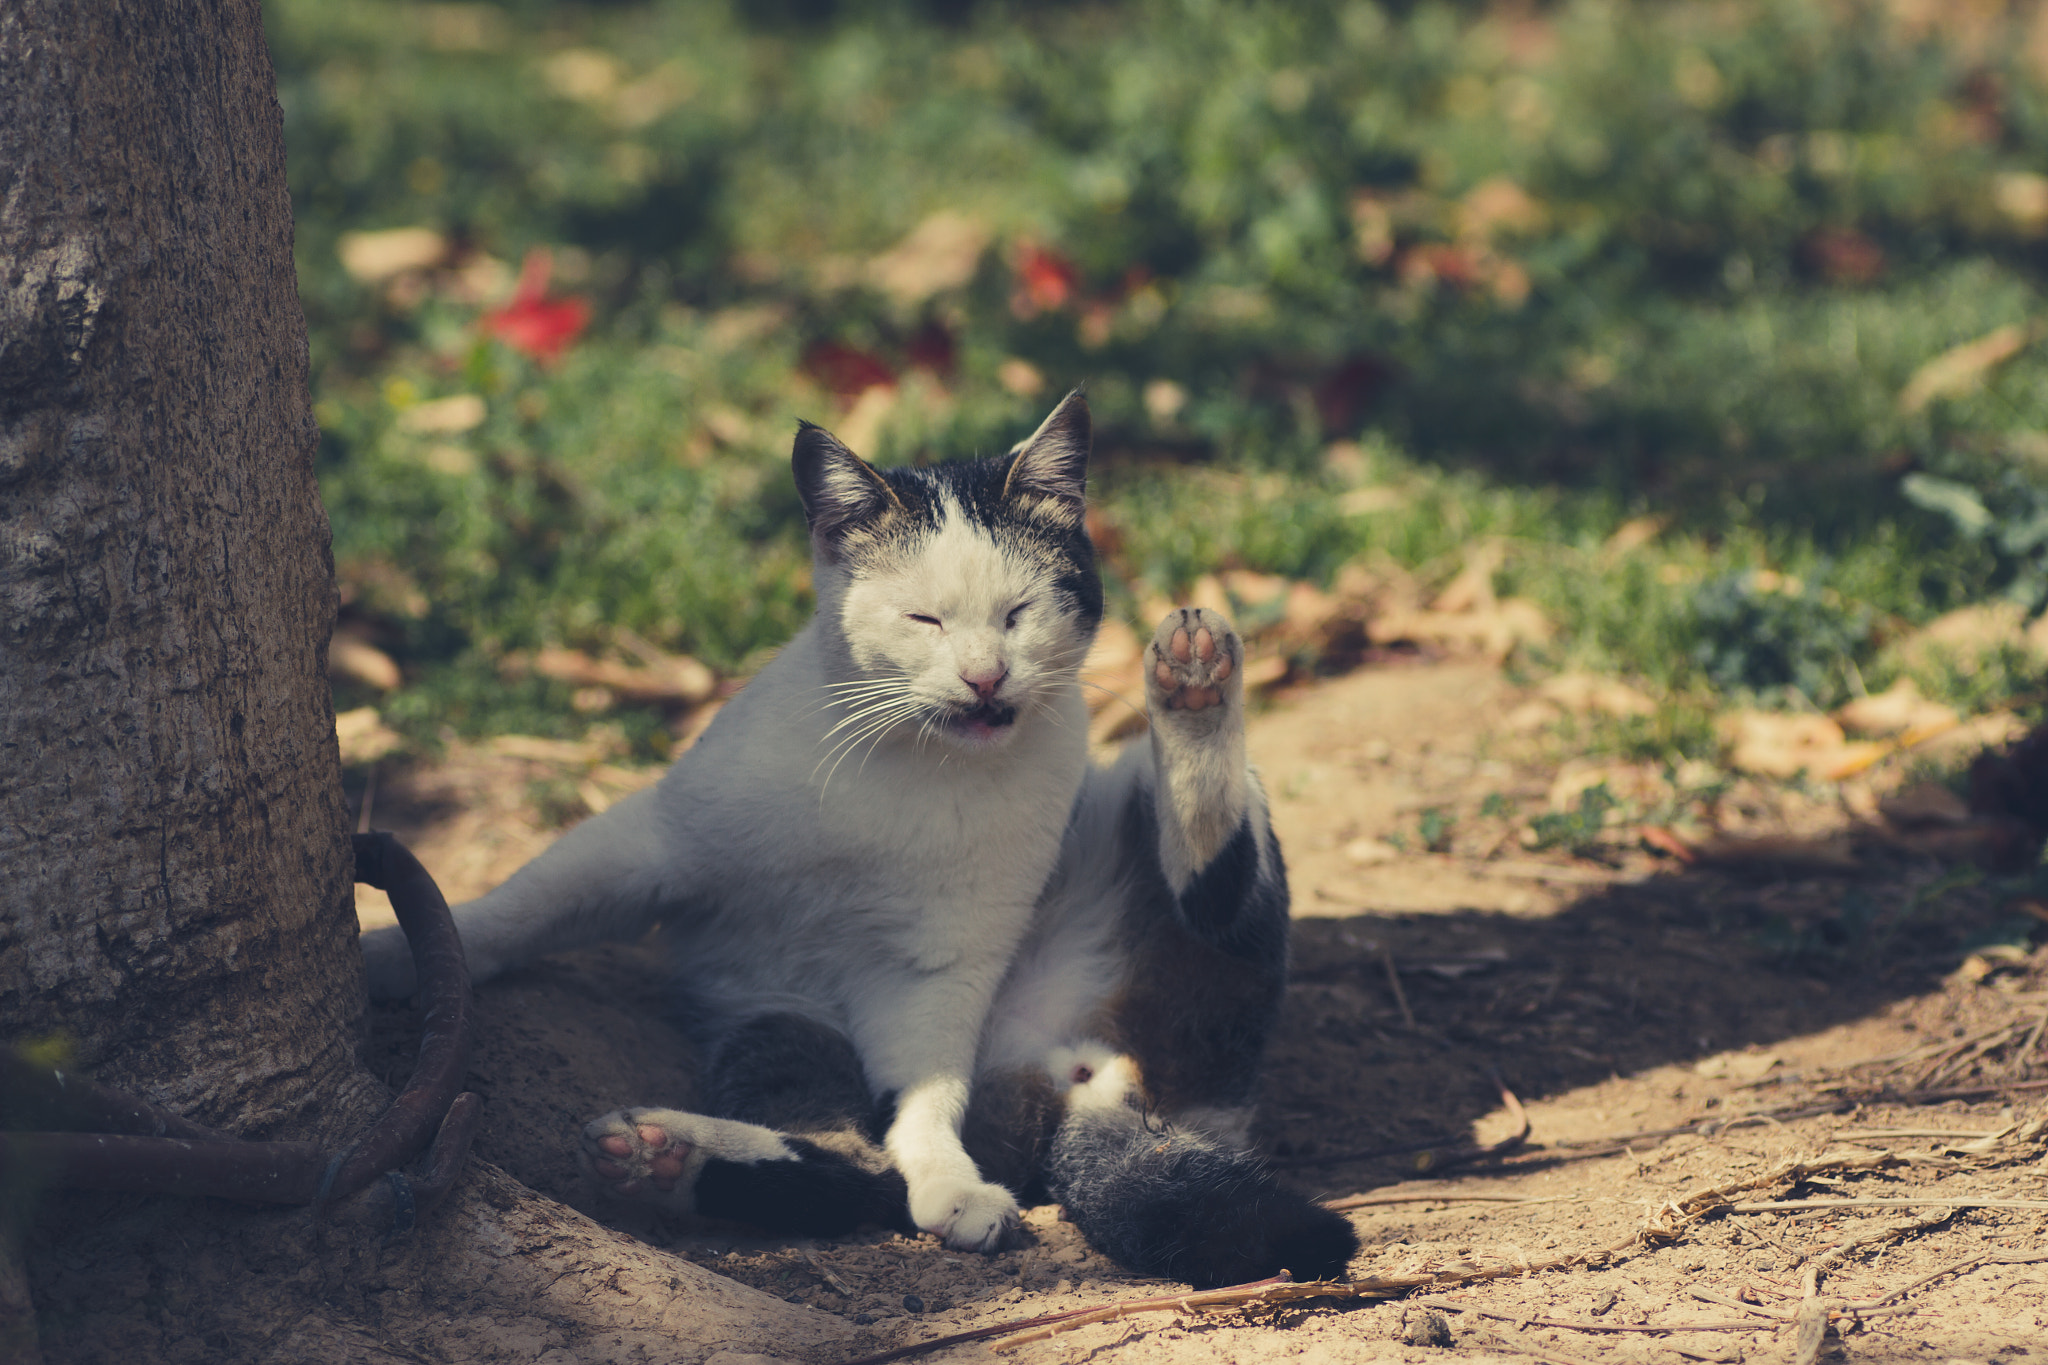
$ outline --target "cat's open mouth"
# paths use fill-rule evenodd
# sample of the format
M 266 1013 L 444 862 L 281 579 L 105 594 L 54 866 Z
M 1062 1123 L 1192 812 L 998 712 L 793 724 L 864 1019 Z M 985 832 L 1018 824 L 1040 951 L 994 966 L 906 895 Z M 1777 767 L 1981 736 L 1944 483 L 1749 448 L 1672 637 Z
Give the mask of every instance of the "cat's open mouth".
M 945 720 L 948 727 L 958 733 L 977 739 L 991 738 L 1006 731 L 1016 720 L 1016 708 L 1008 704 L 994 701 L 985 701 L 974 706 L 953 711 Z

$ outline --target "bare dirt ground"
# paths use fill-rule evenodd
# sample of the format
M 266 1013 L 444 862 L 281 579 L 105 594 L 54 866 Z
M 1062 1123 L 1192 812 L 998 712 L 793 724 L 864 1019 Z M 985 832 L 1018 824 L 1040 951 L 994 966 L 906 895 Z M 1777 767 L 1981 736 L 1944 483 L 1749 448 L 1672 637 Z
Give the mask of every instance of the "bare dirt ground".
M 2013 914 L 1994 894 L 1931 859 L 1844 837 L 1775 859 L 1688 867 L 1617 840 L 1592 859 L 1526 849 L 1519 835 L 1557 782 L 1562 746 L 1502 723 L 1522 696 L 1490 665 L 1418 661 L 1298 688 L 1255 719 L 1251 747 L 1273 793 L 1296 896 L 1295 977 L 1268 1071 L 1262 1137 L 1280 1168 L 1312 1192 L 1372 1200 L 1350 1212 L 1365 1244 L 1353 1278 L 1420 1286 L 1408 1294 L 1125 1316 L 1022 1344 L 1017 1359 L 1299 1361 L 1530 1357 L 1549 1362 L 1814 1360 L 1885 1361 L 2048 1361 L 2048 1050 L 2048 948 L 1965 951 L 1969 940 Z M 1089 1249 L 1052 1207 L 1031 1210 L 1027 1247 L 986 1258 L 883 1232 L 826 1243 L 769 1238 L 602 1201 L 577 1176 L 572 1137 L 582 1119 L 620 1103 L 688 1103 L 694 1059 L 666 1019 L 661 968 L 639 947 L 620 946 L 549 961 L 478 989 L 481 1039 L 470 1082 L 488 1101 L 475 1155 L 544 1194 L 662 1251 L 858 1328 L 851 1347 L 798 1346 L 774 1332 L 717 1365 L 846 1360 L 1019 1319 L 1185 1289 L 1134 1278 Z M 372 819 L 407 840 L 456 901 L 485 890 L 546 844 L 557 822 L 652 779 L 575 745 L 503 742 L 382 778 Z M 1752 833 L 1843 834 L 1867 792 L 1749 783 L 1721 793 L 1714 818 Z M 393 1007 L 377 1013 L 373 1053 L 394 1080 L 405 1073 L 414 1019 Z M 1525 1107 L 1529 1129 L 1519 1146 L 1476 1160 L 1472 1149 L 1518 1133 L 1504 1087 Z M 968 1342 L 927 1358 L 983 1360 L 990 1346 Z M 575 1359 L 575 1325 L 567 1323 L 549 1363 Z M 365 892 L 366 923 L 386 912 Z

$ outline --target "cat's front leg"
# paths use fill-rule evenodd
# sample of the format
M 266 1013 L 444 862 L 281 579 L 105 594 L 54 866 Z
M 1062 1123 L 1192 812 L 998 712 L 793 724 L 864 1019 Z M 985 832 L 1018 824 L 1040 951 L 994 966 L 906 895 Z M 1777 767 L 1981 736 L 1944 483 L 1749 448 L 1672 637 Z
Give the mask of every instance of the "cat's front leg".
M 896 1094 L 896 1113 L 883 1142 L 886 1151 L 906 1182 L 912 1222 L 956 1249 L 986 1251 L 1000 1250 L 1019 1223 L 1018 1205 L 1010 1191 L 983 1178 L 961 1142 L 961 1128 L 967 1109 L 974 1056 L 992 989 L 981 989 L 943 975 L 895 992 L 856 1029 L 863 1059 L 876 1088 Z

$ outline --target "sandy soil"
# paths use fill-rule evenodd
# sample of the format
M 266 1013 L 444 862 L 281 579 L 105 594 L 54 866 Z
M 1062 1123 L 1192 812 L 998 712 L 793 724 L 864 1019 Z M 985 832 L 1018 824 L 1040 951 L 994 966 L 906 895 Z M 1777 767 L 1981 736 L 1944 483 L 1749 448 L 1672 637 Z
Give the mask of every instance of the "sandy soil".
M 1438 1276 L 1409 1299 L 1323 1301 L 1209 1314 L 1159 1313 L 1100 1323 L 1021 1346 L 1019 1360 L 1432 1360 L 1445 1352 L 1554 1361 L 1795 1359 L 1794 1313 L 1816 1263 L 1820 1296 L 1867 1303 L 1952 1267 L 1863 1321 L 1838 1320 L 1822 1360 L 2048 1361 L 2048 1138 L 2026 1121 L 2047 1115 L 2047 1052 L 2048 949 L 1968 957 L 1961 945 L 2013 913 L 1983 886 L 1943 890 L 1941 865 L 1881 846 L 1860 846 L 1851 864 L 1767 862 L 1695 871 L 1618 844 L 1601 862 L 1524 849 L 1518 837 L 1557 779 L 1559 745 L 1500 724 L 1520 695 L 1489 665 L 1451 662 L 1383 667 L 1298 689 L 1255 719 L 1251 746 L 1273 792 L 1296 895 L 1296 972 L 1269 1068 L 1262 1137 L 1279 1167 L 1312 1192 L 1383 1200 L 1351 1211 L 1365 1244 L 1354 1277 Z M 661 968 L 638 947 L 620 946 L 549 961 L 478 989 L 482 1033 L 471 1084 L 488 1100 L 476 1155 L 544 1194 L 670 1254 L 859 1328 L 853 1349 L 802 1348 L 773 1337 L 718 1362 L 845 1359 L 1013 1320 L 1175 1289 L 1131 1277 L 1088 1248 L 1052 1207 L 1030 1211 L 1028 1247 L 985 1258 L 882 1232 L 826 1243 L 764 1238 L 733 1227 L 668 1220 L 597 1198 L 577 1176 L 571 1137 L 582 1119 L 623 1102 L 688 1104 L 694 1059 L 665 1018 Z M 590 748 L 502 745 L 382 779 L 372 818 L 410 842 L 455 901 L 492 886 L 553 837 L 544 817 L 601 806 L 654 775 L 609 766 Z M 1722 814 L 1752 830 L 1840 831 L 1849 824 L 1842 792 L 1748 785 L 1722 796 Z M 2003 1201 L 2017 1208 L 1879 1204 L 1684 1213 L 1689 1194 L 1745 1180 L 1747 1203 L 1848 1199 Z M 414 1024 L 406 1008 L 378 1011 L 372 1055 L 393 1080 L 403 1075 Z M 1527 1106 L 1528 1140 L 1504 1156 L 1461 1162 L 1471 1147 L 1515 1133 L 1503 1086 Z M 1958 1092 L 1941 1101 L 1848 1103 L 1886 1089 Z M 1768 1178 L 1785 1160 L 1833 1155 L 1806 1179 Z M 986 1344 L 949 1346 L 930 1359 L 985 1359 Z M 365 922 L 388 913 L 364 892 Z

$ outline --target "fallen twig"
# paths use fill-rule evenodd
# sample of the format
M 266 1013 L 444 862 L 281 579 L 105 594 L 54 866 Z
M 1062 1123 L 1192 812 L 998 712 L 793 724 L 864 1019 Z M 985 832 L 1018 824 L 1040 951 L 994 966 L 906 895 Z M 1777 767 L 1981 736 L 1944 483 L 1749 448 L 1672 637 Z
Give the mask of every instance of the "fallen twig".
M 1528 1356 L 1551 1365 L 1591 1365 L 1586 1361 L 1577 1357 L 1554 1351 L 1546 1347 L 1539 1348 L 1530 1344 L 1514 1335 L 1489 1328 L 1479 1328 L 1479 1334 L 1490 1338 L 1509 1353 Z
M 2027 1265 L 2048 1262 L 2048 1254 L 2027 1256 L 2003 1256 L 1984 1254 L 1971 1257 L 1938 1270 L 1874 1300 L 1866 1302 L 1840 1305 L 1849 1312 L 1867 1313 L 1884 1307 L 1911 1292 L 1946 1276 L 1968 1273 L 1985 1265 Z
M 1515 1323 L 1522 1326 L 1604 1333 L 1639 1333 L 1650 1334 L 1695 1331 L 1724 1332 L 1754 1332 L 1759 1325 L 1749 1321 L 1665 1324 L 1613 1323 L 1543 1319 L 1479 1308 L 1446 1300 L 1414 1298 L 1406 1301 L 1412 1305 L 1466 1313 Z
M 851 1299 L 855 1295 L 851 1287 L 819 1257 L 814 1250 L 807 1247 L 801 1249 L 801 1255 L 814 1271 L 836 1292 L 842 1296 Z
M 1565 1202 L 1567 1197 L 1543 1197 L 1495 1194 L 1430 1193 L 1380 1196 L 1356 1195 L 1321 1201 L 1323 1208 L 1340 1211 L 1365 1207 L 1420 1203 L 1489 1202 L 1523 1204 L 1545 1204 Z
M 1528 1150 L 1510 1164 L 1517 1166 L 1592 1159 L 1625 1153 L 1632 1144 L 1683 1136 L 1711 1137 L 1750 1123 L 1780 1123 L 1847 1112 L 1870 1105 L 1912 1105 L 1992 1098 L 2014 1093 L 2048 1090 L 2048 1078 L 1936 1090 L 1894 1092 L 1881 1090 L 1849 1092 L 1830 1100 L 1702 1120 L 1671 1127 L 1534 1145 L 1514 1144 Z M 1275 1164 L 1284 1168 L 1313 1167 L 1371 1161 L 1440 1150 L 1441 1143 L 1413 1143 L 1387 1147 L 1294 1157 Z M 1501 1155 L 1482 1148 L 1454 1152 L 1427 1164 L 1424 1169 L 1443 1169 Z
M 1862 1198 L 1759 1201 L 1716 1206 L 1729 1213 L 1750 1213 L 1866 1207 L 1887 1207 L 1898 1208 L 1931 1207 L 1954 1209 L 1990 1208 L 2001 1209 L 2048 1209 L 2048 1200 L 1939 1199 L 1866 1197 Z
M 1747 1302 L 1735 1297 L 1694 1286 L 1686 1290 L 1690 1295 L 1702 1301 L 1736 1308 L 1769 1318 L 1783 1320 L 1793 1316 L 1789 1312 Z M 1756 1324 L 1746 1324 L 1753 1330 Z

